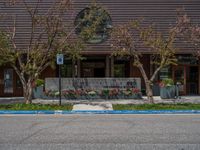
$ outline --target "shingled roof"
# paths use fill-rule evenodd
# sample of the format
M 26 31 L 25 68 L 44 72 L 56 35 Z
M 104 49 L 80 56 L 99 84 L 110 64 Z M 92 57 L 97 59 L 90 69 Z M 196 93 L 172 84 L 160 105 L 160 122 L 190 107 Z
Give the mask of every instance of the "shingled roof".
M 176 23 L 176 12 L 177 8 L 184 8 L 188 15 L 191 19 L 193 23 L 197 23 L 200 24 L 200 0 L 98 0 L 97 3 L 104 7 L 107 10 L 111 17 L 113 26 L 117 24 L 123 24 L 131 20 L 136 19 L 143 17 L 147 22 L 153 22 L 157 24 L 158 30 L 164 32 L 171 26 Z M 27 13 L 21 5 L 11 6 L 6 6 L 2 0 L 0 3 L 0 14 L 5 13 L 10 15 L 12 14 L 16 14 L 17 20 L 17 29 L 16 40 L 17 44 L 21 47 L 26 47 L 30 31 L 30 19 Z M 74 20 L 77 14 L 82 10 L 91 4 L 91 0 L 73 0 L 72 10 L 65 16 L 68 23 L 69 21 L 72 27 L 74 24 Z M 110 53 L 111 49 L 110 48 L 109 40 L 99 44 L 90 44 L 84 52 L 91 53 Z M 187 53 L 193 49 L 189 44 L 178 43 L 177 48 L 183 53 Z M 42 0 L 39 8 L 40 8 L 41 13 L 49 8 L 53 0 Z M 8 27 L 13 25 L 12 18 L 8 18 L 0 21 L 0 27 Z M 37 0 L 29 0 L 30 5 L 34 5 Z M 149 52 L 146 48 L 141 50 L 147 53 Z M 74 34 L 73 38 L 78 36 Z

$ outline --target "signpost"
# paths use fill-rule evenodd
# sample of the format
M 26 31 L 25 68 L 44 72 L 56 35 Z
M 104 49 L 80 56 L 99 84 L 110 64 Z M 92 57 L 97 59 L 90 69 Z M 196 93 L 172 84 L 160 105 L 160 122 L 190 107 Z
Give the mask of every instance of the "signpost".
M 59 104 L 61 107 L 61 64 L 62 66 L 64 62 L 64 58 L 63 54 L 57 54 L 57 65 L 59 65 Z

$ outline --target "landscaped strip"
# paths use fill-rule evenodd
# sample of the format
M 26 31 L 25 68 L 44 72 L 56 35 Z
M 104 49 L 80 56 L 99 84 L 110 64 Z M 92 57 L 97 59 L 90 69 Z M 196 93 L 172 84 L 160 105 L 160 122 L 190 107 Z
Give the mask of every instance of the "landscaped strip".
M 0 106 L 0 110 L 12 110 L 16 111 L 20 110 L 21 111 L 26 110 L 24 111 L 37 110 L 35 111 L 40 110 L 60 110 L 71 111 L 73 107 L 73 105 L 67 104 L 68 105 L 64 105 L 58 106 L 60 105 L 40 104 L 25 104 L 19 103 L 21 104 L 1 104 Z
M 128 104 L 114 104 L 113 106 L 113 110 L 200 110 L 200 104 L 183 103 L 179 104 L 142 104 L 138 105 Z
M 125 104 L 127 105 L 119 104 L 113 105 L 113 111 L 111 110 L 105 110 L 99 111 L 88 110 L 90 111 L 85 110 L 73 111 L 72 108 L 73 106 L 69 104 L 60 106 L 59 105 L 41 104 L 16 104 L 0 105 L 0 113 L 1 115 L 12 114 L 200 114 L 200 104 L 195 104 L 185 103 L 183 104 L 149 104 L 135 105 Z

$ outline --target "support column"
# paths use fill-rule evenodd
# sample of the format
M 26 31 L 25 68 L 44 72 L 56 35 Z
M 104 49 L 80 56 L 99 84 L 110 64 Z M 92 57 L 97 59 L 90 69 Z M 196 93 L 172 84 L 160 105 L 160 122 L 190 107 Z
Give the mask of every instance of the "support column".
M 106 59 L 106 64 L 105 77 L 109 77 L 110 73 L 109 75 L 110 69 L 109 60 L 109 56 L 107 54 Z
M 153 60 L 153 56 L 151 55 L 149 55 L 150 59 L 150 63 L 149 61 L 150 65 L 150 76 L 152 76 L 154 69 L 153 67 L 155 66 L 152 64 Z
M 79 59 L 77 62 L 77 77 L 81 77 L 81 61 Z
M 110 76 L 113 77 L 114 77 L 114 57 L 111 57 L 110 60 Z
M 72 61 L 72 77 L 75 78 L 77 73 L 76 71 L 77 67 L 77 65 L 75 61 Z
M 200 60 L 198 60 L 198 65 L 199 63 L 198 69 L 199 67 L 198 74 L 199 74 L 198 81 L 198 94 L 200 94 Z
M 133 68 L 133 60 L 134 62 L 133 58 L 130 58 L 130 62 L 129 66 L 130 68 L 130 72 L 129 76 L 132 77 L 133 77 L 133 73 L 134 69 Z

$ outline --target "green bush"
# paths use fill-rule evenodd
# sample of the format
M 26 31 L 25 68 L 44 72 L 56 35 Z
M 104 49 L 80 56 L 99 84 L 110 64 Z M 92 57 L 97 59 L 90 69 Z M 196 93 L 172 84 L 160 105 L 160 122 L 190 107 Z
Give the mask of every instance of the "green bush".
M 42 79 L 37 79 L 35 82 L 36 87 L 43 86 L 44 84 L 44 80 Z
M 175 85 L 174 84 L 174 83 L 173 79 L 169 78 L 165 78 L 167 79 L 163 79 L 160 84 L 160 87 L 167 87 Z

